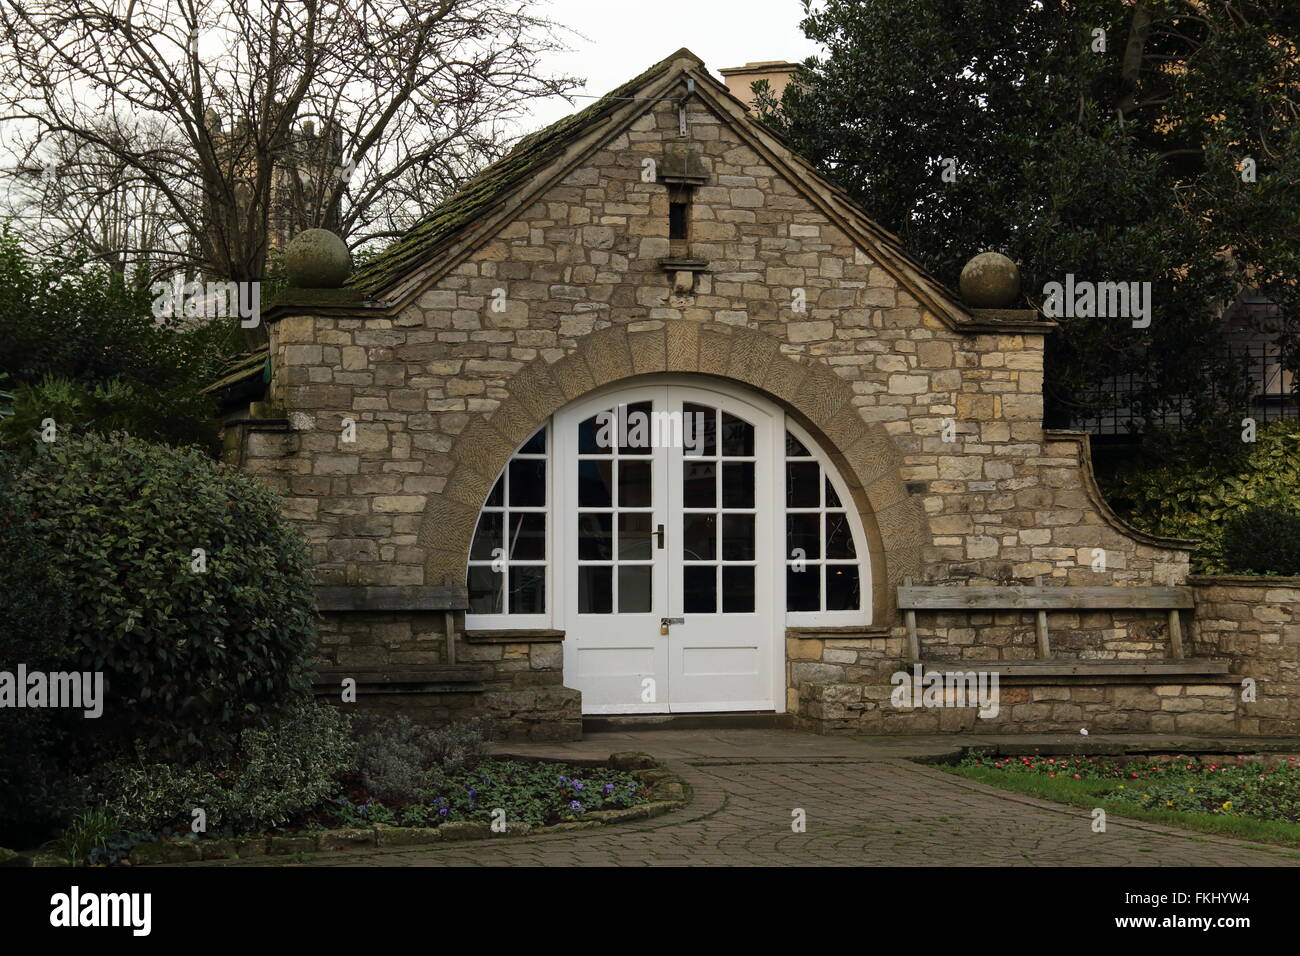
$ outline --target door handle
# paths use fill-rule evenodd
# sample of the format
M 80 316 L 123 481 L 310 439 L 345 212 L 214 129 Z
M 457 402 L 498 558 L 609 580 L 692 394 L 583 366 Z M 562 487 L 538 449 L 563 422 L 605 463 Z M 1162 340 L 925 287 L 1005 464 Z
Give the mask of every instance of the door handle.
M 657 539 L 657 549 L 663 550 L 664 546 L 664 524 L 658 524 L 656 530 L 652 533 Z

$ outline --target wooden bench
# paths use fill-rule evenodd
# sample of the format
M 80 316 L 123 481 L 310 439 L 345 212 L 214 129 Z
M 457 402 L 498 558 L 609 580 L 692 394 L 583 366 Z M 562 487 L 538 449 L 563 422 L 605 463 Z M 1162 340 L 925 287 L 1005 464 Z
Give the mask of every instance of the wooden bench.
M 1044 661 L 1052 659 L 1047 614 L 1051 611 L 1142 610 L 1163 610 L 1168 614 L 1171 659 L 1183 659 L 1182 633 L 1179 611 L 1194 608 L 1193 592 L 1189 587 L 1154 586 L 1126 587 L 1111 586 L 1057 587 L 1042 586 L 1039 578 L 1030 586 L 911 586 L 911 578 L 906 578 L 904 585 L 898 588 L 898 604 L 905 614 L 912 660 L 920 660 L 920 647 L 916 624 L 917 611 L 1031 611 L 1036 614 L 1037 658 Z

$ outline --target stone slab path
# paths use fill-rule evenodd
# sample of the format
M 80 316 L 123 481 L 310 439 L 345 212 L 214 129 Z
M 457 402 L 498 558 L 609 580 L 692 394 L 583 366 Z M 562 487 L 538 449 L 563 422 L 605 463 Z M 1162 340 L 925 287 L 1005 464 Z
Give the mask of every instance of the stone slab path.
M 357 866 L 865 866 L 1300 866 L 1300 853 L 1111 817 L 1105 833 L 1092 833 L 1090 813 L 980 785 L 910 761 L 909 757 L 950 753 L 977 738 L 937 737 L 838 738 L 775 730 L 667 731 L 589 733 L 583 741 L 563 744 L 503 744 L 499 751 L 564 758 L 604 757 L 618 751 L 646 751 L 669 763 L 695 790 L 688 808 L 651 820 L 583 832 L 312 857 L 310 865 Z M 805 811 L 806 832 L 792 832 L 792 810 Z M 284 865 L 284 859 L 270 858 L 241 865 Z M 1066 737 L 1024 738 L 1024 743 L 1066 741 Z

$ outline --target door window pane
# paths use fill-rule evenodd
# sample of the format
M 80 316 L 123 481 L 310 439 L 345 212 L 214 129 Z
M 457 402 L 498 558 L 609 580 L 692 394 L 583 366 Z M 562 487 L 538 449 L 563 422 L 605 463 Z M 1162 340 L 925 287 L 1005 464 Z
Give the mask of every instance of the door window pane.
M 593 613 L 606 614 L 612 612 L 612 569 L 608 566 L 581 566 L 577 568 L 578 580 L 578 604 L 580 613 Z
M 860 598 L 859 570 L 857 565 L 849 564 L 841 565 L 831 564 L 825 566 L 826 576 L 826 610 L 860 610 Z
M 727 508 L 754 508 L 754 462 L 723 462 L 722 467 L 722 507 Z
M 511 461 L 509 471 L 509 505 L 514 506 L 534 507 L 546 505 L 546 461 L 542 459 L 516 459 Z
M 612 516 L 608 513 L 582 513 L 577 516 L 578 526 L 578 548 L 580 560 L 609 560 L 613 558 L 612 525 Z
M 683 506 L 689 508 L 717 508 L 716 475 L 716 462 L 701 462 L 684 461 L 683 466 Z
M 511 560 L 546 560 L 546 514 L 542 512 L 510 512 L 510 524 L 509 528 L 510 542 L 508 553 Z
M 487 614 L 500 613 L 502 609 L 502 591 L 504 576 L 501 572 L 493 570 L 490 565 L 470 566 L 467 578 L 469 594 L 469 612 L 475 614 Z
M 595 461 L 580 461 L 578 467 L 578 503 L 580 507 L 610 507 L 613 502 L 612 460 L 597 460 Z
M 652 567 L 648 565 L 621 565 L 619 569 L 619 613 L 649 613 L 652 609 L 651 605 L 652 593 Z
M 811 457 L 811 454 L 805 446 L 791 432 L 787 431 L 785 438 L 786 457 L 791 458 L 804 458 Z
M 833 559 L 855 558 L 856 554 L 851 527 L 846 512 L 828 512 L 825 516 L 825 529 L 826 557 Z
M 704 566 L 688 566 L 683 569 L 684 595 L 684 610 L 685 614 L 698 613 L 716 613 L 716 566 L 706 565 Z
M 724 613 L 753 613 L 755 605 L 754 573 L 756 569 L 752 566 L 722 566 L 722 609 Z
M 519 450 L 518 454 L 536 455 L 544 455 L 546 452 L 546 428 L 542 428 L 533 435 Z
M 489 561 L 495 559 L 494 550 L 502 547 L 502 527 L 503 515 L 499 512 L 485 512 L 481 513 L 471 548 L 470 560 L 485 560 Z
M 842 507 L 841 501 L 828 477 L 825 482 L 825 505 L 829 508 L 835 508 Z
M 820 514 L 787 514 L 787 525 L 786 559 L 790 560 L 807 559 L 816 560 L 821 557 L 820 540 Z
M 749 457 L 754 455 L 754 428 L 751 424 L 724 412 L 721 417 L 722 423 L 722 455 L 736 457 Z
M 545 578 L 546 570 L 544 566 L 512 565 L 509 569 L 509 614 L 539 614 L 545 612 Z
M 820 585 L 821 581 L 820 565 L 804 565 L 801 570 L 794 565 L 787 566 L 787 608 L 791 611 L 819 611 L 821 607 Z
M 619 434 L 620 445 L 619 454 L 629 456 L 647 456 L 653 453 L 655 438 L 652 402 L 640 402 L 620 407 L 621 427 Z M 659 436 L 661 442 L 665 436 Z
M 610 436 L 609 421 L 606 417 L 610 412 L 605 412 L 582 421 L 578 427 L 578 452 L 583 455 L 604 454 L 610 454 L 612 449 L 609 445 L 604 443 Z
M 717 518 L 715 513 L 696 514 L 688 513 L 683 516 L 683 538 L 682 559 L 687 560 L 714 560 L 716 556 L 716 540 Z
M 652 514 L 648 512 L 627 512 L 618 514 L 618 555 L 620 560 L 651 560 L 654 543 L 652 536 Z
M 820 488 L 821 468 L 815 460 L 807 462 L 788 462 L 786 466 L 787 490 L 787 507 L 796 508 L 820 508 Z
M 620 508 L 647 508 L 651 506 L 651 461 L 620 461 L 618 467 L 619 486 L 618 491 L 618 503 Z
M 683 442 L 685 455 L 689 457 L 713 457 L 717 455 L 717 411 L 707 406 L 690 403 L 683 403 Z
M 755 560 L 755 515 L 725 514 L 722 517 L 722 556 L 724 560 L 746 561 Z

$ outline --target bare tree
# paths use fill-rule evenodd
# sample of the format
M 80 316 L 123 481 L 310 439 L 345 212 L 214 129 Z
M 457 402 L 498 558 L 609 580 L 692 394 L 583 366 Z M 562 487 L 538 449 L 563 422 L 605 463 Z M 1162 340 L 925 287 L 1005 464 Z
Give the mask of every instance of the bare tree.
M 263 278 L 277 229 L 334 227 L 354 245 L 395 234 L 503 146 L 508 126 L 528 100 L 570 91 L 576 79 L 541 75 L 539 57 L 561 46 L 558 26 L 532 14 L 530 0 L 39 0 L 0 0 L 0 98 L 8 131 L 26 166 L 44 166 L 60 149 L 109 158 L 117 176 L 150 195 L 189 238 L 169 249 L 147 248 L 156 238 L 122 237 L 135 246 L 115 251 L 128 257 L 176 256 L 176 264 L 236 282 Z M 78 201 L 87 202 L 104 183 L 87 182 Z M 66 202 L 79 181 L 71 177 L 59 187 Z M 155 134 L 141 138 L 141 124 L 149 124 Z
M 156 120 L 132 124 L 125 121 L 103 129 L 100 136 L 111 139 L 128 130 L 131 139 L 111 150 L 66 133 L 45 137 L 38 155 L 28 154 L 23 162 L 3 173 L 8 187 L 3 201 L 7 216 L 20 222 L 22 238 L 33 251 L 50 257 L 84 253 L 122 275 L 144 266 L 151 281 L 175 269 L 190 250 L 191 238 L 169 210 L 165 200 L 147 177 L 120 157 L 123 153 L 140 155 L 152 151 L 166 142 L 167 132 Z

